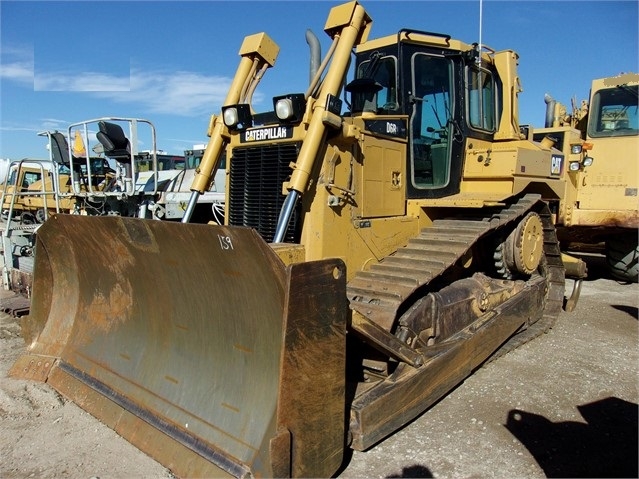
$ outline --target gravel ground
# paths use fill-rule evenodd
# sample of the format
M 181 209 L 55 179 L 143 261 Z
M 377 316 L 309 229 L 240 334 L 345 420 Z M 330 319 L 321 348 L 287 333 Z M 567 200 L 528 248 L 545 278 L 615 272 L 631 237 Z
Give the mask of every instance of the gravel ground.
M 522 477 L 637 477 L 637 412 L 639 379 L 637 307 L 639 303 L 639 285 L 620 284 L 604 276 L 596 258 L 589 265 L 591 278 L 585 282 L 577 311 L 562 314 L 553 330 L 482 368 L 427 412 L 395 434 L 366 452 L 354 452 L 338 476 L 346 478 L 433 477 L 437 478 Z M 170 472 L 72 403 L 66 401 L 45 384 L 6 378 L 9 368 L 24 349 L 17 319 L 0 312 L 0 477 L 5 478 L 171 478 Z

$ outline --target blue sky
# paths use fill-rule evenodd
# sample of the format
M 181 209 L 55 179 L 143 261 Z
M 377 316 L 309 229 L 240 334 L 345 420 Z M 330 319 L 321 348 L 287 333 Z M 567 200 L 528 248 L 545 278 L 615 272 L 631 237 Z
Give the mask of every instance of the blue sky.
M 159 148 L 174 154 L 207 140 L 205 133 L 210 115 L 218 112 L 238 63 L 238 51 L 244 36 L 265 30 L 280 47 L 280 56 L 261 82 L 255 104 L 258 111 L 268 110 L 271 96 L 307 89 L 309 53 L 304 34 L 309 27 L 319 38 L 325 53 L 330 40 L 322 30 L 329 10 L 340 1 L 99 1 L 0 1 L 0 158 L 46 158 L 45 140 L 35 133 L 52 128 L 65 132 L 69 124 L 106 116 L 146 118 L 156 124 Z M 524 90 L 520 97 L 520 123 L 544 126 L 544 92 L 569 105 L 572 98 L 587 99 L 591 79 L 627 72 L 639 72 L 638 1 L 511 1 L 483 0 L 481 42 L 496 50 L 513 49 L 520 55 L 519 72 Z M 480 40 L 480 1 L 415 1 L 365 0 L 361 2 L 374 20 L 370 39 L 395 33 L 403 27 L 449 34 L 469 44 Z

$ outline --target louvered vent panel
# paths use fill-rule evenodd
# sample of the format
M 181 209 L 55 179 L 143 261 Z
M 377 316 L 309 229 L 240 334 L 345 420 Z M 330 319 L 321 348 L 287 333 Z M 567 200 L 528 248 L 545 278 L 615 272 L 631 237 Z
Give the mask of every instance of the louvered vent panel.
M 296 161 L 300 143 L 290 143 L 250 147 L 234 148 L 230 163 L 229 194 L 230 204 L 229 225 L 234 226 L 245 226 L 255 228 L 258 232 L 267 242 L 271 242 L 274 237 L 281 208 L 286 197 L 281 194 L 283 182 L 290 179 L 291 172 L 290 163 Z M 299 242 L 299 235 L 300 209 L 298 204 L 290 223 L 284 241 L 289 242 Z

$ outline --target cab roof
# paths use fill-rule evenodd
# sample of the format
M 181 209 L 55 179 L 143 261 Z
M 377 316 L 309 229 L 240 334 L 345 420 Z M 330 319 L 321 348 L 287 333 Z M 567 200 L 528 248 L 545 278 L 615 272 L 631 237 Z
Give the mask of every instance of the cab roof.
M 390 46 L 397 45 L 398 41 L 406 43 L 411 43 L 447 49 L 454 51 L 465 52 L 473 49 L 474 45 L 468 44 L 460 40 L 452 39 L 449 35 L 430 32 L 426 32 L 414 30 L 402 29 L 398 33 L 370 40 L 356 46 L 356 54 Z M 494 52 L 490 47 L 482 44 L 482 55 L 485 60 L 489 60 Z

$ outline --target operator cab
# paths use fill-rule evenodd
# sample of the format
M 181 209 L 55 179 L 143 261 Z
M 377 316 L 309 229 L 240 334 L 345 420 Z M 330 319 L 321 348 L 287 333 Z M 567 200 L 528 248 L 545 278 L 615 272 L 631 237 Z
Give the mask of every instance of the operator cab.
M 365 117 L 365 124 L 373 124 L 367 118 L 390 115 L 407 117 L 407 127 L 403 129 L 408 140 L 408 170 L 410 180 L 407 186 L 408 198 L 438 198 L 458 193 L 460 189 L 464 138 L 471 137 L 491 140 L 497 129 L 498 117 L 498 84 L 492 70 L 478 64 L 479 51 L 477 47 L 452 40 L 446 35 L 410 30 L 401 30 L 399 34 L 366 43 L 356 53 L 355 79 L 345 87 L 351 95 L 351 114 Z
M 635 85 L 620 85 L 609 88 L 602 89 L 594 93 L 588 125 L 588 135 L 592 138 L 627 136 L 636 136 L 639 132 L 639 87 Z

